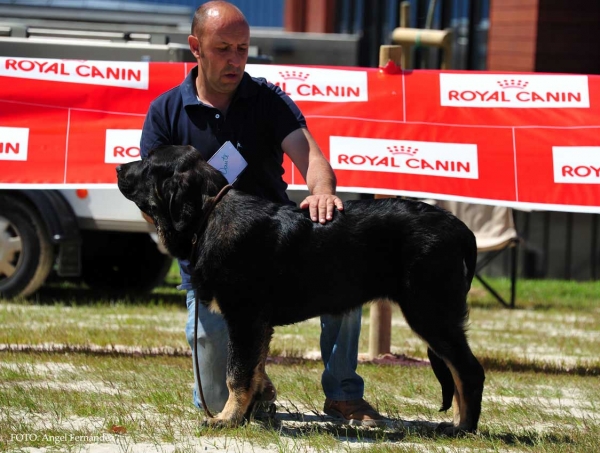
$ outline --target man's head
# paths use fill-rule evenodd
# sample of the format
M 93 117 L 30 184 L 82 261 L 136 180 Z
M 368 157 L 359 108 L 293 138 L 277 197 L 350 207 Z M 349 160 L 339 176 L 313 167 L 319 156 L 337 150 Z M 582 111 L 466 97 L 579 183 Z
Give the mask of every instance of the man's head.
M 250 36 L 249 26 L 242 12 L 235 6 L 225 1 L 210 1 L 197 8 L 192 23 L 191 34 L 188 38 L 190 49 L 196 58 L 199 65 L 198 86 L 209 93 L 232 94 L 240 83 L 247 61 Z

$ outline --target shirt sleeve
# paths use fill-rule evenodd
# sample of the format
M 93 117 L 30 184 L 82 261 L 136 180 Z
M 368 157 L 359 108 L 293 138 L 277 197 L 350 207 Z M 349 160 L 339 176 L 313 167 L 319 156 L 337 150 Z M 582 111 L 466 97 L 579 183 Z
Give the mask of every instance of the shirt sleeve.
M 306 128 L 307 126 L 305 118 L 300 109 L 290 97 L 277 85 L 269 84 L 272 94 L 271 109 L 272 107 L 271 117 L 273 120 L 273 132 L 279 144 L 292 132 L 300 128 Z
M 150 106 L 143 125 L 140 143 L 140 152 L 142 159 L 147 157 L 150 150 L 158 146 L 172 144 L 171 136 L 167 122 L 167 116 L 160 112 L 155 102 L 152 102 Z

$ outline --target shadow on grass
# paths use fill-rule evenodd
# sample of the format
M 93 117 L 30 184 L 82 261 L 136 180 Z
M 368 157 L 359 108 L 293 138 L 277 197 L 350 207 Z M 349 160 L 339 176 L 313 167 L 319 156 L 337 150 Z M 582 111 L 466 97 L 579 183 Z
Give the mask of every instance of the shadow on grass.
M 156 289 L 150 293 L 141 293 L 104 290 L 104 291 L 88 289 L 85 285 L 65 283 L 58 284 L 49 284 L 44 286 L 33 295 L 25 299 L 30 303 L 42 305 L 53 305 L 58 303 L 77 306 L 111 304 L 116 302 L 128 305 L 171 305 L 184 306 L 185 300 L 185 293 L 174 288 L 162 287 Z
M 575 440 L 566 435 L 559 435 L 548 433 L 541 433 L 535 432 L 515 434 L 516 433 L 486 433 L 484 430 L 480 435 L 486 439 L 494 440 L 502 443 L 507 446 L 526 446 L 530 447 L 538 445 L 541 443 L 547 443 L 565 445 L 571 445 L 575 443 Z
M 320 414 L 309 415 L 300 413 L 288 412 L 279 412 L 273 418 L 253 419 L 267 429 L 275 429 L 282 435 L 297 438 L 311 434 L 328 434 L 341 439 L 361 441 L 370 440 L 393 442 L 403 441 L 407 436 L 415 436 L 419 438 L 432 440 L 449 437 L 438 430 L 439 423 L 425 420 L 412 420 L 390 419 L 384 427 L 370 427 L 352 426 L 338 422 L 328 416 Z M 486 441 L 493 441 L 495 445 L 502 444 L 508 447 L 515 446 L 532 446 L 537 445 L 541 442 L 548 442 L 553 444 L 572 445 L 576 441 L 567 435 L 560 435 L 549 433 L 528 432 L 522 433 L 504 433 L 490 432 L 484 428 L 475 434 L 460 434 L 456 437 L 476 437 Z
M 328 434 L 338 438 L 364 440 L 368 439 L 380 441 L 402 441 L 409 432 L 433 432 L 438 424 L 425 421 L 408 422 L 399 420 L 389 419 L 384 426 L 372 427 L 354 426 L 343 423 L 327 415 L 314 412 L 309 414 L 280 407 L 280 411 L 273 416 L 262 416 L 256 413 L 252 420 L 260 425 L 265 429 L 275 430 L 281 435 L 298 438 L 308 435 L 321 434 Z
M 537 372 L 547 374 L 563 375 L 594 376 L 600 376 L 600 366 L 596 365 L 578 365 L 566 367 L 566 366 L 559 364 L 530 361 L 522 359 L 506 357 L 507 358 L 483 357 L 479 357 L 480 362 L 486 370 L 490 370 L 508 372 Z

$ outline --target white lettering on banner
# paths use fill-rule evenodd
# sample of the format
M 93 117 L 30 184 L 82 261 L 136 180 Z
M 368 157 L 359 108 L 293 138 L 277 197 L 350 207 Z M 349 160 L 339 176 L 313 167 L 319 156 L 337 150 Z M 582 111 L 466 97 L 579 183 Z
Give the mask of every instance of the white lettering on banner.
M 520 74 L 516 75 L 498 74 L 457 74 L 439 73 L 441 106 L 492 108 L 500 107 L 511 108 L 590 108 L 588 81 L 588 77 L 584 75 L 542 75 Z
M 415 141 L 405 141 L 351 137 L 330 136 L 330 161 L 333 168 L 342 170 L 371 171 L 412 174 L 437 176 L 472 179 L 478 179 L 478 157 L 476 144 L 461 144 Z
M 0 76 L 15 77 L 19 78 L 54 81 L 98 85 L 124 87 L 138 89 L 148 89 L 149 71 L 149 66 L 147 62 L 120 62 L 98 61 L 66 60 L 0 57 Z
M 246 66 L 246 71 L 254 77 L 261 77 L 278 86 L 295 101 L 342 102 L 367 102 L 369 98 L 368 94 L 367 71 L 356 71 L 316 68 L 307 68 L 283 66 L 250 64 Z
M 116 164 L 126 163 L 140 159 L 140 148 L 141 130 L 137 129 L 106 129 L 105 156 L 105 163 L 118 163 Z
M 0 160 L 23 161 L 27 161 L 28 151 L 29 128 L 9 127 L 0 127 Z
M 556 183 L 579 184 L 600 184 L 600 146 L 555 146 L 552 148 L 553 156 L 553 162 L 554 180 Z

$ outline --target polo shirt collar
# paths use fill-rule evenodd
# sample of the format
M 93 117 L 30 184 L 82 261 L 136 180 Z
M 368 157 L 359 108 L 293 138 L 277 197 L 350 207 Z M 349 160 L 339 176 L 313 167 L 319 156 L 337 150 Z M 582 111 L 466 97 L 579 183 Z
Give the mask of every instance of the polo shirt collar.
M 195 66 L 188 74 L 180 86 L 180 90 L 184 105 L 186 107 L 190 105 L 198 105 L 195 83 L 198 73 L 198 66 Z M 251 76 L 245 71 L 242 79 L 234 95 L 232 102 L 239 98 L 248 98 L 254 96 L 256 93 L 257 89 L 252 82 Z

